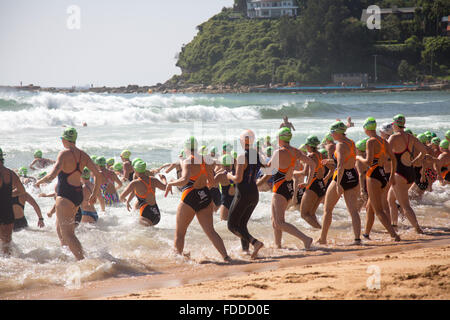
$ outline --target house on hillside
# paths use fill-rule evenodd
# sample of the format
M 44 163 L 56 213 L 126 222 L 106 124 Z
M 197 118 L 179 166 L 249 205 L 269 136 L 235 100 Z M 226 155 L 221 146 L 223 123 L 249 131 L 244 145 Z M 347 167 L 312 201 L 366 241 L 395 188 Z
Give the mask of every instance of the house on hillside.
M 450 36 L 450 15 L 448 16 L 442 17 L 441 21 L 442 25 L 442 35 Z
M 297 4 L 295 0 L 247 0 L 247 16 L 250 18 L 279 18 L 283 16 L 296 16 L 298 8 Z
M 416 7 L 411 7 L 399 8 L 395 6 L 391 7 L 393 8 L 381 8 L 380 10 L 381 20 L 385 19 L 388 15 L 393 15 L 397 16 L 400 20 L 412 20 L 414 19 Z M 365 23 L 368 19 L 372 14 L 373 13 L 367 12 L 367 9 L 364 9 L 361 16 L 361 21 Z

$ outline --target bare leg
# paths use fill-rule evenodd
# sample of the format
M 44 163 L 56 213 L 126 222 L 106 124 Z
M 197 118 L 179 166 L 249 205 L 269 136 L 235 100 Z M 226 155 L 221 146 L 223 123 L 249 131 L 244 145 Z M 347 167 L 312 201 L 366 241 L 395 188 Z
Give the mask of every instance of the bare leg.
M 227 252 L 222 239 L 219 235 L 215 230 L 213 224 L 213 204 L 210 204 L 210 206 L 200 211 L 196 215 L 197 219 L 203 230 L 219 253 L 221 254 L 223 259 L 225 260 L 229 259 Z
M 390 212 L 391 222 L 393 226 L 397 226 L 398 224 L 398 208 L 397 206 L 395 193 L 393 187 L 391 187 L 388 192 L 388 200 L 389 208 Z
M 66 244 L 74 255 L 77 260 L 81 260 L 84 259 L 83 251 L 81 244 L 75 234 L 75 215 L 78 209 L 70 200 L 61 197 L 57 197 L 56 202 L 56 206 L 57 228 L 59 228 L 59 233 L 62 245 Z
M 220 216 L 221 220 L 226 221 L 228 220 L 228 211 L 229 211 L 223 204 L 220 208 L 219 213 L 220 211 Z
M 274 228 L 290 234 L 298 238 L 303 242 L 306 249 L 309 249 L 313 239 L 307 236 L 290 223 L 285 222 L 285 211 L 287 207 L 288 202 L 284 196 L 274 193 L 272 199 L 272 223 Z M 279 245 L 281 248 L 281 236 Z
M 188 205 L 182 202 L 181 201 L 177 209 L 176 222 L 176 227 L 174 243 L 175 249 L 178 254 L 182 255 L 183 253 L 185 238 L 186 231 L 189 226 L 195 215 L 195 211 Z
M 361 222 L 357 206 L 357 202 L 359 194 L 359 188 L 358 186 L 352 189 L 344 191 L 344 197 L 347 208 L 351 217 L 355 240 L 360 240 L 361 226 Z
M 373 208 L 372 209 L 370 200 L 367 201 L 366 210 L 366 223 L 365 232 L 363 235 L 365 238 L 369 238 L 370 233 L 374 223 L 375 214 Z
M 329 186 L 326 193 L 325 197 L 324 206 L 324 212 L 322 224 L 322 230 L 320 239 L 317 241 L 321 244 L 327 244 L 327 237 L 328 231 L 332 221 L 332 212 L 334 208 L 339 200 L 340 196 L 336 190 L 336 182 L 332 181 Z
M 396 174 L 395 178 L 397 183 L 393 187 L 394 193 L 405 215 L 411 224 L 416 230 L 417 233 L 422 234 L 423 232 L 419 225 L 414 211 L 410 205 L 409 201 L 409 197 L 408 193 L 409 185 L 406 184 L 404 179 Z
M 300 210 L 302 218 L 309 224 L 313 227 L 316 228 L 320 229 L 322 227 L 321 226 L 317 220 L 316 214 L 315 213 L 320 203 L 320 200 L 315 192 L 310 190 L 306 190 L 302 198 L 302 200 L 300 206 Z
M 369 177 L 367 180 L 367 187 L 370 200 L 371 207 L 384 227 L 386 228 L 392 238 L 395 238 L 396 241 L 400 241 L 400 237 L 398 236 L 387 218 L 387 214 L 384 212 L 383 205 L 383 189 L 381 189 L 381 182 L 375 179 Z
M 12 240 L 12 236 L 14 224 L 12 223 L 13 224 L 0 225 L 0 239 L 1 249 L 4 254 L 9 255 L 11 254 L 10 247 L 10 245 Z

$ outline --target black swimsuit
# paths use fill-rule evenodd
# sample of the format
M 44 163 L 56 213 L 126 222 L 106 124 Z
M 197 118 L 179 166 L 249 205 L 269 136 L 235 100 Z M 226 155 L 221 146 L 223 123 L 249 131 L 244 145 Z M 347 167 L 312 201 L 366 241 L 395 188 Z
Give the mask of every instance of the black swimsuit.
M 58 174 L 58 182 L 56 190 L 58 196 L 65 198 L 71 201 L 75 206 L 75 207 L 79 207 L 83 201 L 83 197 L 82 186 L 74 186 L 68 183 L 67 179 L 72 174 L 77 171 L 82 173 L 79 167 L 80 163 L 81 162 L 77 162 L 76 168 L 70 173 L 66 173 L 62 171 Z M 80 161 L 81 159 L 81 153 L 80 155 Z
M 16 219 L 14 221 L 14 226 L 13 231 L 19 231 L 29 226 L 26 218 L 24 215 L 22 218 Z M 12 199 L 12 203 L 13 205 L 17 205 L 21 207 L 24 210 L 25 205 L 22 205 L 19 201 L 19 197 L 13 197 Z
M 0 225 L 6 225 L 14 223 L 14 214 L 12 204 L 13 204 L 12 195 L 12 176 L 10 172 L 10 183 L 6 184 L 2 178 L 2 184 L 0 188 Z
M 406 180 L 407 184 L 412 184 L 415 180 L 415 171 L 413 167 L 411 166 L 406 166 L 402 163 L 401 158 L 403 154 L 407 151 L 411 156 L 411 152 L 409 149 L 409 134 L 408 137 L 408 141 L 406 142 L 406 146 L 404 151 L 400 153 L 394 153 L 397 160 L 397 164 L 396 173 L 401 176 Z

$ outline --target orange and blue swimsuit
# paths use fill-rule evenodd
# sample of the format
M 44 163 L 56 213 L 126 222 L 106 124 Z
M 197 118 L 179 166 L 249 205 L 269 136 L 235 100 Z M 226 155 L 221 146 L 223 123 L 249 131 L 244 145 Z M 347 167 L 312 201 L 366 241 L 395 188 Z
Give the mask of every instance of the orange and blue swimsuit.
M 348 190 L 352 189 L 357 186 L 358 186 L 359 183 L 359 179 L 358 174 L 355 168 L 351 168 L 353 169 L 344 169 L 344 173 L 340 183 L 344 190 Z M 356 149 L 355 144 L 351 139 L 349 143 L 348 143 L 344 141 L 344 142 L 350 149 L 350 153 L 344 161 L 344 163 L 348 161 L 351 158 L 356 159 L 356 155 L 355 150 Z M 336 169 L 333 176 L 333 181 L 337 181 L 338 170 Z M 337 153 L 335 152 L 333 156 L 333 160 L 335 161 L 337 167 Z
M 376 136 L 375 138 L 378 143 L 379 143 L 380 147 L 380 151 L 374 155 L 373 161 L 368 170 L 366 173 L 366 177 L 370 177 L 371 178 L 376 179 L 381 182 L 382 186 L 382 189 L 386 187 L 388 180 L 383 166 L 380 166 L 378 162 L 382 155 L 386 154 L 385 146 L 382 140 L 381 142 Z
M 273 186 L 272 190 L 273 192 L 284 196 L 288 201 L 292 199 L 294 190 L 293 187 L 293 180 L 287 181 L 285 178 L 287 173 L 289 169 L 295 167 L 296 159 L 288 149 L 284 147 L 280 149 L 286 149 L 290 155 L 291 159 L 290 163 L 287 168 L 281 169 L 280 167 L 273 177 Z
M 318 164 L 315 169 L 313 178 L 309 185 L 306 188 L 306 190 L 310 190 L 316 193 L 316 194 L 319 198 L 323 197 L 326 193 L 326 187 L 322 177 L 320 180 L 317 176 L 319 170 L 324 167 L 322 163 L 323 158 L 322 154 L 318 154 L 317 156 Z
M 144 195 L 138 194 L 135 189 L 135 194 L 138 200 L 139 205 L 140 215 L 141 216 L 148 219 L 152 222 L 152 225 L 155 225 L 159 223 L 160 219 L 160 212 L 156 202 L 155 205 L 150 205 L 150 204 L 146 202 L 146 199 L 149 194 L 155 194 L 155 192 L 151 186 L 151 178 L 149 178 L 149 183 L 147 184 L 143 179 L 139 178 L 139 182 L 140 181 L 146 186 L 147 190 L 145 194 Z
M 193 186 L 196 180 L 202 175 L 207 176 L 206 165 L 202 160 L 200 171 L 197 175 L 191 176 L 187 184 L 181 188 L 182 193 L 181 200 L 192 208 L 195 212 L 199 212 L 199 211 L 208 207 L 212 200 L 209 188 L 206 186 L 201 189 L 195 189 Z M 193 156 L 190 157 L 193 159 Z

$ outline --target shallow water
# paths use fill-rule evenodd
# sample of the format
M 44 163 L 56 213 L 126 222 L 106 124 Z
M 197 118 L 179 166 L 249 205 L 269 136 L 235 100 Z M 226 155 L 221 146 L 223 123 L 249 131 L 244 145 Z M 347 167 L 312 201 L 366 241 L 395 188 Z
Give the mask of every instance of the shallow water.
M 198 94 L 184 95 L 123 95 L 26 93 L 0 92 L 0 146 L 6 154 L 6 165 L 12 169 L 32 163 L 34 150 L 41 149 L 46 157 L 54 159 L 62 147 L 59 138 L 64 125 L 76 126 L 79 134 L 77 145 L 91 155 L 117 158 L 121 151 L 126 148 L 132 151 L 132 158 L 140 157 L 154 167 L 170 161 L 175 157 L 187 136 L 194 134 L 203 145 L 220 147 L 224 141 L 231 143 L 239 150 L 236 139 L 244 127 L 253 129 L 258 137 L 273 136 L 280 124 L 283 115 L 287 114 L 296 129 L 293 140 L 294 145 L 301 145 L 309 134 L 316 134 L 321 139 L 327 132 L 330 124 L 337 118 L 352 116 L 355 126 L 348 131 L 348 136 L 356 141 L 364 136 L 361 125 L 366 117 L 375 116 L 379 123 L 389 122 L 396 113 L 405 113 L 408 127 L 415 132 L 433 131 L 442 137 L 450 122 L 450 92 L 357 93 L 321 94 L 237 94 L 215 95 Z M 161 213 L 161 222 L 155 227 L 147 228 L 138 224 L 138 212 L 128 212 L 123 204 L 100 213 L 97 225 L 80 225 L 76 231 L 86 253 L 86 260 L 77 263 L 69 250 L 61 247 L 55 229 L 55 218 L 47 218 L 46 214 L 54 204 L 51 198 L 38 198 L 39 191 L 28 185 L 27 190 L 35 197 L 45 217 L 46 226 L 42 229 L 37 228 L 37 216 L 27 203 L 25 212 L 30 228 L 13 234 L 13 257 L 0 257 L 0 293 L 16 290 L 52 285 L 70 287 L 84 282 L 109 278 L 150 274 L 186 264 L 191 267 L 203 259 L 221 261 L 220 257 L 195 220 L 187 231 L 185 250 L 190 252 L 193 261 L 188 262 L 172 253 L 176 209 L 180 198 L 178 191 L 164 199 L 162 191 L 157 191 L 157 200 Z M 435 184 L 433 193 L 426 193 L 421 201 L 412 203 L 421 225 L 436 230 L 450 226 L 450 188 Z M 271 193 L 261 193 L 259 203 L 249 224 L 249 231 L 269 247 L 274 244 L 270 217 Z M 329 238 L 332 245 L 342 245 L 352 242 L 353 236 L 350 219 L 342 199 L 334 211 Z M 241 258 L 240 241 L 227 230 L 226 224 L 215 214 L 215 228 L 224 240 L 226 248 L 232 257 Z M 315 240 L 321 231 L 312 230 L 301 218 L 297 209 L 286 212 L 286 219 Z M 372 238 L 376 241 L 386 241 L 390 238 L 376 221 Z M 303 244 L 287 234 L 283 242 L 288 246 L 303 249 Z M 43 187 L 41 191 L 51 193 L 54 188 L 55 182 Z M 401 229 L 400 234 L 407 237 L 414 232 L 410 229 Z M 321 222 L 323 209 L 321 204 L 317 214 Z M 365 222 L 365 211 L 361 215 L 363 227 Z M 83 121 L 87 121 L 87 127 L 80 126 Z

